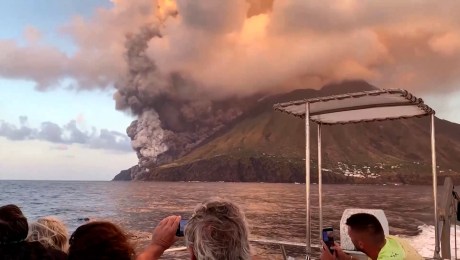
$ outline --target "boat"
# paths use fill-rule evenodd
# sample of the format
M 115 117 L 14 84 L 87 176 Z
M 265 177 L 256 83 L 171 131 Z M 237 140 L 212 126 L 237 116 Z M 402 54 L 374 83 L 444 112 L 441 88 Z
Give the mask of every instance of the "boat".
M 451 259 L 450 229 L 452 218 L 456 214 L 458 198 L 455 192 L 452 180 L 446 177 L 439 206 L 437 192 L 438 185 L 435 146 L 435 111 L 431 108 L 421 99 L 402 89 L 384 89 L 382 90 L 375 90 L 298 100 L 275 104 L 274 109 L 305 120 L 306 151 L 305 155 L 306 197 L 306 234 L 305 241 L 306 259 L 312 259 L 312 247 L 318 247 L 311 244 L 311 185 L 310 181 L 311 173 L 311 142 L 310 138 L 311 122 L 317 123 L 318 169 L 318 198 L 319 232 L 320 236 L 317 241 L 321 241 L 321 231 L 323 227 L 322 184 L 322 152 L 321 148 L 322 128 L 331 125 L 340 125 L 392 120 L 401 120 L 416 117 L 430 117 L 431 154 L 432 162 L 433 208 L 434 215 L 433 224 L 435 228 L 435 244 L 433 259 Z M 278 243 L 282 247 L 286 245 L 299 245 L 299 243 Z M 346 251 L 354 256 L 360 257 L 359 252 Z M 341 241 L 347 240 L 343 236 L 349 236 L 341 232 Z M 455 259 L 457 259 L 456 238 L 455 236 Z M 284 250 L 282 249 L 285 260 Z

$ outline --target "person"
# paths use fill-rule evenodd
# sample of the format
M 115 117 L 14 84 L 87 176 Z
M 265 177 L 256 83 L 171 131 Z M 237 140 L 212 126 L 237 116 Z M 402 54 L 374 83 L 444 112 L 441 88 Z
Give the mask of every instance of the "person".
M 70 245 L 68 255 L 69 260 L 126 260 L 130 260 L 135 258 L 135 251 L 133 246 L 130 242 L 127 235 L 117 226 L 115 224 L 105 221 L 93 221 L 85 224 L 77 228 L 71 236 L 69 242 Z
M 64 223 L 60 220 L 55 217 L 50 216 L 40 218 L 35 222 L 29 223 L 29 234 L 26 241 L 37 241 L 41 243 L 46 247 L 63 252 L 67 252 L 69 246 L 68 242 L 69 238 L 68 231 Z
M 45 247 L 38 242 L 28 242 L 26 239 L 28 232 L 28 223 L 27 219 L 23 214 L 19 207 L 12 204 L 11 204 L 0 207 L 0 259 L 7 260 L 51 260 L 56 259 Z
M 409 260 L 423 259 L 413 247 L 406 241 L 398 237 L 390 236 L 385 237 L 384 231 L 378 219 L 374 215 L 366 213 L 359 213 L 351 215 L 347 220 L 346 223 L 348 227 L 348 234 L 355 248 L 368 256 L 371 260 L 384 260 L 388 259 L 395 260 L 400 260 L 404 259 Z M 329 251 L 322 241 L 323 247 L 321 259 L 325 260 L 332 259 L 348 260 L 353 259 L 351 256 L 346 254 L 338 244 L 335 245 L 334 250 L 334 255 Z
M 196 207 L 192 216 L 185 227 L 185 239 L 186 245 L 189 251 L 191 260 L 211 260 L 232 259 L 244 260 L 251 259 L 251 254 L 249 242 L 249 231 L 245 216 L 243 212 L 238 206 L 231 202 L 223 199 L 216 198 L 204 202 Z M 138 256 L 138 260 L 148 260 L 158 259 L 166 249 L 173 245 L 176 240 L 175 234 L 181 218 L 180 216 L 169 216 L 160 222 L 153 232 L 152 241 L 148 248 Z

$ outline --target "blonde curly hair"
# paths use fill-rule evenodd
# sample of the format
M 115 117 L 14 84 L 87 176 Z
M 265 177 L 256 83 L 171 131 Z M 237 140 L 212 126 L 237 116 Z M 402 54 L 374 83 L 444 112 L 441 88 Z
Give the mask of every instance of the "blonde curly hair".
M 29 241 L 37 241 L 46 247 L 52 248 L 63 251 L 63 252 L 67 252 L 69 247 L 69 236 L 68 229 L 62 221 L 55 217 L 50 216 L 40 218 L 35 222 L 29 223 L 29 233 L 27 239 Z

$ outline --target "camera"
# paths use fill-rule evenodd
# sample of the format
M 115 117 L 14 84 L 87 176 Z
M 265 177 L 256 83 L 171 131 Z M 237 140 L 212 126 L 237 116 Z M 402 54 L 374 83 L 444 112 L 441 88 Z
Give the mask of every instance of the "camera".
M 181 237 L 185 236 L 184 235 L 185 227 L 187 225 L 188 221 L 187 219 L 181 219 L 178 227 L 176 232 L 176 236 Z

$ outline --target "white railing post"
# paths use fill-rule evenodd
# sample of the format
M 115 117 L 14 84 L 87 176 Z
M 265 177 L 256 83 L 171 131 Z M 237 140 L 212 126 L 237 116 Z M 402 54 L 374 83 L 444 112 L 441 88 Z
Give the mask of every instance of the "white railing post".
M 438 218 L 437 197 L 437 170 L 436 159 L 435 136 L 435 116 L 433 112 L 431 115 L 431 143 L 432 161 L 432 165 L 433 187 L 433 193 L 434 211 L 435 241 L 435 245 L 434 258 L 436 259 L 440 259 L 440 255 L 439 224 Z
M 305 182 L 306 188 L 306 251 L 307 259 L 311 256 L 311 243 L 310 238 L 311 240 L 310 217 L 310 161 L 310 104 L 307 102 L 305 102 L 305 127 L 306 149 L 306 156 L 305 160 L 306 174 L 306 184 Z

